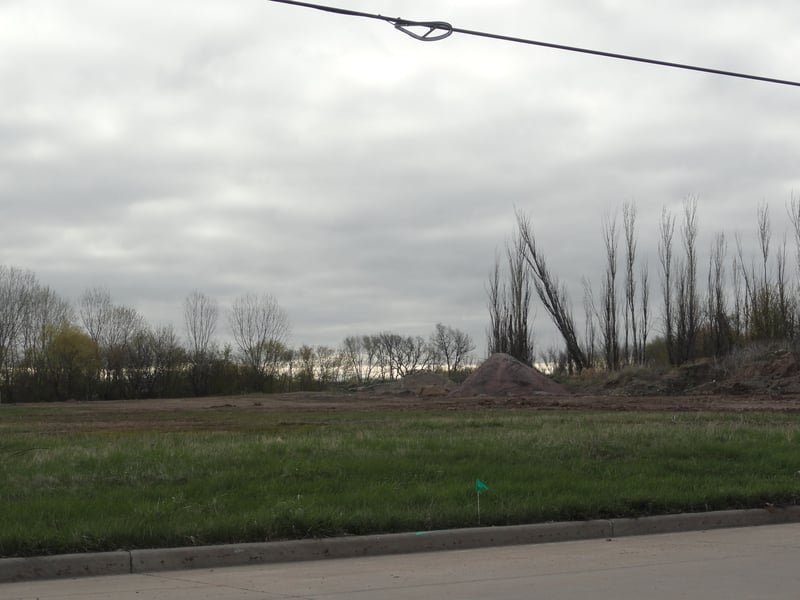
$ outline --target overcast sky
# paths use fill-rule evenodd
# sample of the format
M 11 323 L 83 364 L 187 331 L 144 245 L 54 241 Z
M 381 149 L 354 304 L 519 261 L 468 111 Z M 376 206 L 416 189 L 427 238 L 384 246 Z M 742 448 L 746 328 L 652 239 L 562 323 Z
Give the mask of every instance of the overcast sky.
M 227 305 L 246 292 L 272 293 L 291 316 L 293 344 L 337 344 L 347 335 L 388 331 L 427 335 L 438 321 L 470 332 L 483 354 L 487 319 L 485 284 L 495 253 L 515 231 L 514 207 L 527 212 L 554 270 L 568 283 L 581 315 L 581 275 L 598 282 L 602 261 L 601 218 L 631 200 L 639 206 L 640 256 L 650 259 L 654 287 L 657 224 L 662 205 L 678 211 L 685 197 L 697 196 L 701 251 L 719 229 L 754 241 L 756 206 L 768 201 L 776 233 L 784 230 L 787 200 L 800 189 L 800 88 L 713 76 L 455 34 L 440 42 L 420 43 L 379 21 L 335 15 L 262 0 L 118 1 L 0 0 L 0 263 L 33 270 L 40 280 L 74 301 L 89 286 L 107 286 L 116 302 L 136 307 L 152 325 L 172 323 L 182 332 L 181 302 L 195 288 Z M 335 0 L 337 6 L 415 20 L 445 20 L 459 27 L 800 81 L 800 3 L 796 1 L 686 0 L 562 2 L 554 0 Z M 553 343 L 546 315 L 539 308 L 535 323 L 543 347 Z

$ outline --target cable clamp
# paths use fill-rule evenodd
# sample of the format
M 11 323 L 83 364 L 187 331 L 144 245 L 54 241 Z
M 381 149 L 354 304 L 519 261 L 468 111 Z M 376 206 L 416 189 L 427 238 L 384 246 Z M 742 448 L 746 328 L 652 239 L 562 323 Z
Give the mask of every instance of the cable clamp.
M 449 37 L 453 32 L 453 26 L 447 22 L 439 21 L 424 21 L 426 22 L 412 21 L 399 18 L 395 20 L 395 28 L 417 40 L 422 41 L 438 41 Z M 418 33 L 410 28 L 419 28 L 427 28 L 427 31 L 423 33 Z

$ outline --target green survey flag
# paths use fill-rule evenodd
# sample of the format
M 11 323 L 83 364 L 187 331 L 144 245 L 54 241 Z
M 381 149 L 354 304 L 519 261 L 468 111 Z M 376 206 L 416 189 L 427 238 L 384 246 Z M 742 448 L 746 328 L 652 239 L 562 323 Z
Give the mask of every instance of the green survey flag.
M 479 495 L 484 491 L 488 491 L 489 487 L 479 479 L 476 479 L 475 486 L 477 495 L 478 494 Z

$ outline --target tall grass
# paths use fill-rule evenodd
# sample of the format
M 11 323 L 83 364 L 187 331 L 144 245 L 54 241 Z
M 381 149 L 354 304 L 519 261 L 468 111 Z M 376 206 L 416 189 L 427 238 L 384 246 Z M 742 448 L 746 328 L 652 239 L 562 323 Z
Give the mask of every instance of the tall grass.
M 0 556 L 15 556 L 65 552 L 265 540 L 435 529 L 477 525 L 474 479 L 481 478 L 491 489 L 481 496 L 481 525 L 492 525 L 760 506 L 766 502 L 793 503 L 800 494 L 800 417 L 792 415 L 748 415 L 492 411 L 476 412 L 279 414 L 247 410 L 108 415 L 80 421 L 70 409 L 15 408 L 0 411 Z M 124 419 L 132 419 L 128 432 L 117 430 Z

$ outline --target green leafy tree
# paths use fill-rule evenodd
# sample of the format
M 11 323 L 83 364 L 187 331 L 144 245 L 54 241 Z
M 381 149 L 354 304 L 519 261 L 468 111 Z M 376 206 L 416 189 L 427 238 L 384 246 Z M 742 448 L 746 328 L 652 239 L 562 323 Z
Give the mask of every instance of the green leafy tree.
M 100 365 L 100 361 L 96 344 L 91 337 L 70 323 L 63 323 L 56 328 L 50 328 L 49 342 L 46 347 L 45 353 L 48 377 L 56 400 L 62 400 L 79 398 L 86 399 Z

